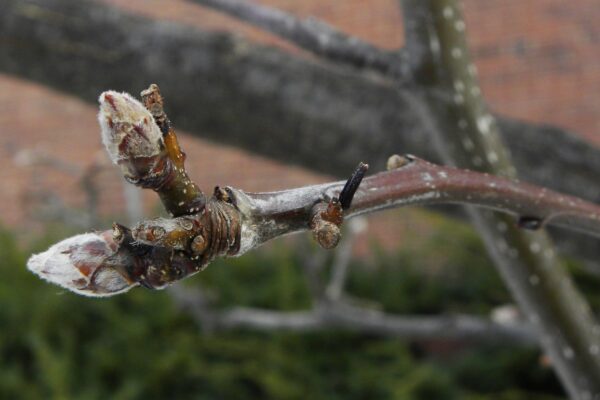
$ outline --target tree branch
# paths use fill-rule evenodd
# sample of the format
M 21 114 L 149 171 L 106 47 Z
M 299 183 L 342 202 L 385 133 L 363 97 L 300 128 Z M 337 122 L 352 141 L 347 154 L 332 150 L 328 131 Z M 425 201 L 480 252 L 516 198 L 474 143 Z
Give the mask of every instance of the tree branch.
M 413 156 L 405 156 L 404 166 L 370 176 L 363 180 L 345 217 L 349 217 L 400 206 L 444 204 L 468 204 L 509 213 L 516 216 L 511 224 L 516 226 L 520 224 L 522 228 L 537 230 L 547 223 L 578 231 L 600 237 L 600 206 L 574 197 L 554 192 L 525 183 L 488 174 L 435 165 Z M 269 193 L 248 193 L 232 188 L 237 204 L 255 235 L 253 244 L 242 243 L 242 249 L 251 248 L 270 239 L 298 230 L 307 230 L 312 207 L 325 199 L 335 197 L 343 188 L 345 181 Z
M 385 51 L 357 38 L 341 32 L 323 22 L 313 18 L 301 19 L 293 15 L 274 8 L 260 5 L 243 0 L 190 0 L 196 3 L 222 12 L 258 27 L 290 42 L 325 59 L 342 64 L 346 64 L 363 69 L 371 69 L 399 80 L 408 80 L 409 69 L 405 55 L 402 51 Z
M 574 398 L 589 398 L 600 395 L 600 358 L 597 351 L 600 347 L 600 329 L 589 307 L 556 257 L 549 237 L 543 232 L 525 232 L 514 227 L 511 220 L 504 215 L 476 210 L 469 208 L 469 212 L 502 276 L 527 317 L 540 333 L 542 346 L 549 355 L 568 393 Z M 430 74 L 421 83 L 433 87 L 426 99 L 436 126 L 432 131 L 439 152 L 447 163 L 515 178 L 516 172 L 507 150 L 503 145 L 495 119 L 488 111 L 478 85 L 475 68 L 470 59 L 465 36 L 465 26 L 458 3 L 454 0 L 402 0 L 405 15 L 414 17 L 426 27 L 411 32 L 410 39 L 418 42 L 413 48 L 429 50 L 418 53 L 425 65 L 419 71 Z M 432 95 L 436 90 L 453 93 L 450 103 Z M 521 220 L 523 224 L 536 223 L 536 218 Z
M 477 317 L 463 315 L 441 316 L 397 316 L 378 311 L 354 307 L 340 302 L 320 306 L 310 311 L 283 312 L 261 309 L 238 307 L 227 310 L 215 310 L 209 307 L 198 291 L 178 287 L 170 290 L 176 303 L 191 314 L 204 329 L 207 325 L 210 330 L 238 329 L 243 328 L 262 330 L 280 330 L 298 332 L 316 332 L 335 329 L 352 331 L 357 333 L 387 337 L 393 337 L 411 340 L 456 340 L 468 342 L 507 342 L 520 345 L 531 345 L 535 343 L 535 336 L 529 328 L 523 325 L 501 324 Z

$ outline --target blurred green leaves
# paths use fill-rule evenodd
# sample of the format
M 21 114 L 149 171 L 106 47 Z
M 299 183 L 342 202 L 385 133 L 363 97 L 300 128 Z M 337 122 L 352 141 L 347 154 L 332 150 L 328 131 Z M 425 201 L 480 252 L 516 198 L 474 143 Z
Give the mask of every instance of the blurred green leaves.
M 297 399 L 548 399 L 561 397 L 561 389 L 549 368 L 541 366 L 537 349 L 519 349 L 508 346 L 470 346 L 459 343 L 411 343 L 340 332 L 301 335 L 271 332 L 233 331 L 204 334 L 189 316 L 177 309 L 167 293 L 137 289 L 127 294 L 108 299 L 89 299 L 74 295 L 41 281 L 25 270 L 25 262 L 29 252 L 20 250 L 10 232 L 1 231 L 0 239 L 0 398 L 37 399 Z M 405 247 L 397 254 L 377 253 L 374 262 L 353 262 L 348 288 L 350 296 L 366 298 L 389 312 L 430 314 L 455 312 L 487 314 L 495 305 L 510 302 L 510 298 L 484 254 L 478 239 L 470 230 L 454 224 L 440 224 L 437 232 L 418 246 Z M 238 258 L 218 261 L 187 284 L 200 285 L 213 293 L 217 307 L 240 305 L 285 310 L 307 309 L 312 305 L 301 268 L 303 253 L 280 244 Z M 584 289 L 598 293 L 598 282 L 587 277 Z M 41 241 L 35 246 L 41 249 L 47 244 Z

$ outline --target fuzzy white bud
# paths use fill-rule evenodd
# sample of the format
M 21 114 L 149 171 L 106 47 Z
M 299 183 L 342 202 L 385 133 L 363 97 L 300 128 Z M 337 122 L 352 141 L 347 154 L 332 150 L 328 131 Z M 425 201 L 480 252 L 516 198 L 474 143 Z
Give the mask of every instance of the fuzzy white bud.
M 162 134 L 149 111 L 137 100 L 127 93 L 121 93 L 113 91 L 108 91 L 101 94 L 99 98 L 100 110 L 98 117 L 101 128 L 102 140 L 112 161 L 117 164 L 123 161 L 127 162 L 132 159 L 153 157 L 159 154 L 163 146 Z
M 114 254 L 116 250 L 116 245 L 109 231 L 99 233 L 91 233 L 81 234 L 64 240 L 54 245 L 44 252 L 31 256 L 27 263 L 28 269 L 47 281 L 55 284 L 81 295 L 96 297 L 105 297 L 125 292 L 135 285 L 127 281 L 113 266 L 106 262 L 107 258 Z

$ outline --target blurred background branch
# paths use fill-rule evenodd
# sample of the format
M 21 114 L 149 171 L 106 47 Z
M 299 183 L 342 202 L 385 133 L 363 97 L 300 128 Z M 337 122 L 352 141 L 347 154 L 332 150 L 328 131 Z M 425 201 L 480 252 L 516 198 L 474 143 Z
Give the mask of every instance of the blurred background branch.
M 220 11 L 272 33 L 288 41 L 301 48 L 332 62 L 349 65 L 361 69 L 371 69 L 386 75 L 391 75 L 397 79 L 407 79 L 410 72 L 405 55 L 396 51 L 384 51 L 358 38 L 346 34 L 315 18 L 300 19 L 293 15 L 277 9 L 242 0 L 192 0 L 196 3 Z
M 483 238 L 489 253 L 523 311 L 537 330 L 541 345 L 548 353 L 571 398 L 578 399 L 594 396 L 600 392 L 600 359 L 589 350 L 600 346 L 600 327 L 586 301 L 581 295 L 557 258 L 550 239 L 543 231 L 527 232 L 517 229 L 505 215 L 469 208 L 468 213 Z M 499 128 L 481 96 L 475 67 L 471 59 L 465 36 L 465 23 L 457 0 L 403 0 L 402 4 L 405 16 L 412 19 L 407 25 L 407 40 L 415 51 L 414 57 L 421 62 L 415 65 L 415 75 L 420 77 L 420 84 L 453 94 L 450 101 L 440 101 L 429 95 L 427 103 L 430 111 L 427 115 L 435 128 L 430 132 L 440 154 L 447 163 L 479 171 L 516 178 L 517 170 L 512 164 L 509 153 L 502 143 Z
M 210 331 L 242 328 L 271 331 L 318 332 L 334 330 L 353 332 L 366 335 L 401 338 L 407 340 L 456 340 L 469 342 L 475 344 L 483 342 L 492 343 L 506 342 L 515 345 L 532 345 L 536 340 L 532 330 L 521 324 L 500 324 L 482 318 L 464 315 L 440 316 L 393 315 L 376 310 L 353 306 L 337 300 L 309 311 L 284 312 L 262 309 L 240 307 L 217 311 L 209 307 L 200 291 L 178 287 L 169 289 L 177 304 L 192 314 L 202 327 Z

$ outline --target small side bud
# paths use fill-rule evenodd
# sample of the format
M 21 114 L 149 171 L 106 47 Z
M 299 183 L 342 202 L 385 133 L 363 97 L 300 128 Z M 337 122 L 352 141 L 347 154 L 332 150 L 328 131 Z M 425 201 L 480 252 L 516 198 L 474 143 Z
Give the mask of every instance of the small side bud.
M 132 229 L 132 236 L 138 243 L 153 246 L 160 246 L 180 250 L 185 250 L 195 234 L 194 229 L 194 224 L 191 219 L 184 217 L 171 219 L 165 218 L 157 218 L 140 222 Z
M 100 233 L 90 233 L 78 235 L 64 240 L 54 245 L 44 252 L 32 256 L 27 263 L 28 269 L 45 280 L 81 295 L 96 297 L 104 297 L 119 294 L 127 291 L 136 284 L 124 277 L 110 260 L 117 250 L 117 245 L 112 236 L 112 230 Z
M 335 199 L 331 199 L 331 201 L 327 203 L 322 202 L 315 205 L 313 208 L 311 220 L 309 224 L 315 239 L 320 246 L 325 249 L 331 249 L 337 246 L 341 237 L 341 230 L 339 228 L 343 221 L 343 212 L 340 203 Z
M 397 155 L 399 154 L 394 154 L 388 158 L 386 166 L 387 170 L 389 171 L 400 168 L 410 163 L 410 159 L 408 157 Z
M 341 232 L 339 227 L 335 224 L 331 222 L 323 220 L 319 220 L 313 228 L 313 235 L 315 239 L 320 246 L 325 249 L 331 249 L 335 248 L 338 244 L 341 238 Z

